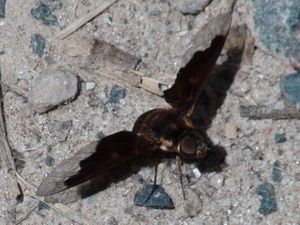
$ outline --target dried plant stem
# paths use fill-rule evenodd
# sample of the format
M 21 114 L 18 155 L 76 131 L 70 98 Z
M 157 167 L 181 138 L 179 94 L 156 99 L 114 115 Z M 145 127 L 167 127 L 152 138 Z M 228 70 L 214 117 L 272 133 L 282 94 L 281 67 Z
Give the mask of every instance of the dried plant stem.
M 30 214 L 36 210 L 38 206 L 37 205 L 36 203 L 34 206 L 33 206 L 24 214 L 15 222 L 15 225 L 20 224 L 25 220 L 27 219 L 25 218 L 28 218 Z
M 286 119 L 300 119 L 300 110 L 296 108 L 286 108 L 283 110 L 278 110 L 269 108 L 271 107 L 263 106 L 241 106 L 240 109 L 240 113 L 242 117 L 247 117 L 251 119 L 271 119 L 275 120 Z
M 104 2 L 89 13 L 79 18 L 60 32 L 55 38 L 59 38 L 63 39 L 65 38 L 91 20 L 97 16 L 113 4 L 119 0 L 106 0 L 108 1 L 104 1 Z
M 3 99 L 2 88 L 0 85 L 0 153 L 2 161 L 2 169 L 7 182 L 4 184 L 0 184 L 0 189 L 2 190 L 6 188 L 4 187 L 5 185 L 8 189 L 7 190 L 10 195 L 11 198 L 15 199 L 20 195 L 20 191 L 18 185 L 18 183 L 16 177 L 16 170 L 15 166 L 14 161 L 10 147 L 8 143 L 5 125 L 4 120 L 5 122 L 3 111 Z M 3 189 L 2 188 L 3 185 Z

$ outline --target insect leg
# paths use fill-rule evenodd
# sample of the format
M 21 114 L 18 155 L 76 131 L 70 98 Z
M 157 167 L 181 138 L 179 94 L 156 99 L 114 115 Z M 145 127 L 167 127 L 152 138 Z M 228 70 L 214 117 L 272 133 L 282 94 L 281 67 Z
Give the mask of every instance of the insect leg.
M 153 194 L 157 188 L 158 184 L 157 186 L 157 176 L 159 161 L 160 163 L 161 159 L 165 157 L 166 153 L 164 152 L 160 152 L 160 154 L 156 161 L 155 166 L 154 184 L 152 190 L 150 194 L 145 202 L 145 204 L 146 204 Z
M 178 174 L 179 178 L 182 191 L 184 200 L 186 200 L 185 195 L 184 186 L 183 188 L 182 173 L 181 162 L 181 158 L 178 156 L 176 156 L 176 160 L 177 164 Z

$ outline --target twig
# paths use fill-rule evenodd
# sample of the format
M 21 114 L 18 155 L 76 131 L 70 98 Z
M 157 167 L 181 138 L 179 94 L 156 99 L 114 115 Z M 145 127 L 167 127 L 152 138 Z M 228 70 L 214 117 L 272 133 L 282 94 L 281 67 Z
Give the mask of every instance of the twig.
M 104 1 L 104 2 L 89 13 L 76 20 L 76 21 L 69 25 L 58 34 L 55 38 L 59 38 L 63 39 L 65 38 L 91 20 L 97 16 L 113 4 L 119 0 L 107 0 L 109 1 Z
M 161 97 L 163 96 L 163 91 L 167 89 L 168 87 L 169 86 L 165 84 L 158 81 L 158 80 L 148 77 L 147 77 L 142 73 L 138 71 L 134 70 L 129 70 L 130 73 L 139 77 L 140 81 L 140 82 L 137 86 L 144 89 L 149 92 L 158 96 Z M 175 79 L 171 80 L 171 76 L 170 76 L 167 78 L 173 82 L 174 80 Z
M 119 77 L 121 76 L 116 76 L 116 71 L 110 73 L 113 75 L 110 75 L 108 69 L 106 72 L 102 72 L 99 70 L 94 70 L 94 73 L 100 74 L 100 75 L 113 80 L 122 86 L 124 86 L 136 92 L 139 89 L 136 89 L 137 87 L 142 88 L 147 91 L 160 97 L 164 96 L 163 95 L 163 90 L 167 88 L 167 85 L 164 84 L 152 78 L 144 76 L 142 73 L 134 72 L 134 74 L 132 70 L 128 71 L 135 75 L 139 76 L 140 82 L 141 83 L 136 83 L 132 82 L 130 83 Z
M 38 206 L 37 205 L 36 203 L 34 206 L 33 206 L 23 215 L 15 222 L 15 225 L 22 223 L 26 218 L 28 218 L 29 215 L 36 210 Z
M 3 111 L 3 96 L 1 84 L 0 85 L 0 152 L 1 158 L 3 162 L 3 168 L 4 174 L 8 177 L 4 178 L 6 179 L 6 184 L 2 184 L 1 183 L 0 188 L 2 185 L 8 187 L 8 192 L 13 199 L 15 199 L 20 195 L 20 191 L 18 185 L 18 183 L 16 177 L 16 170 L 13 157 L 12 154 L 7 138 L 5 125 L 4 120 L 5 122 Z
M 275 120 L 286 119 L 300 119 L 300 110 L 296 108 L 286 108 L 283 110 L 279 110 L 273 109 L 269 107 L 263 106 L 241 106 L 240 109 L 240 115 L 243 117 L 247 117 L 251 119 L 271 119 Z
M 19 173 L 16 173 L 16 175 L 18 179 L 18 181 L 22 181 L 20 182 L 19 182 L 21 186 L 25 187 L 24 188 L 24 189 L 28 189 L 33 192 L 36 192 L 37 188 L 25 180 L 24 179 Z
M 141 82 L 138 86 L 142 88 L 143 88 L 149 92 L 157 95 L 161 97 L 163 96 L 163 90 L 166 89 L 167 89 L 167 85 L 164 84 L 154 79 L 149 77 L 144 76 L 142 77 L 141 78 Z

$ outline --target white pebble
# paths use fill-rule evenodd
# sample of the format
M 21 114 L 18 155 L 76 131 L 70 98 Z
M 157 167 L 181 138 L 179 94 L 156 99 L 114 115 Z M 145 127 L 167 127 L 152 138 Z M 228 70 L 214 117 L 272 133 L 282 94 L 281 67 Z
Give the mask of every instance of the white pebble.
M 86 89 L 87 91 L 92 90 L 95 88 L 96 84 L 93 82 L 86 82 Z

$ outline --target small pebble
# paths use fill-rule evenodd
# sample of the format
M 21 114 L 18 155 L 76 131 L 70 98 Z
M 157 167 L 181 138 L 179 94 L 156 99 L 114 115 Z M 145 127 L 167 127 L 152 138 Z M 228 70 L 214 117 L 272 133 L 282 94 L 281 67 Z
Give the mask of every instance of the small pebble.
M 172 200 L 169 196 L 165 191 L 163 187 L 162 187 L 158 185 L 157 184 L 155 188 L 154 185 L 146 185 L 136 193 L 134 199 L 134 205 L 141 206 L 143 206 L 158 209 L 174 209 L 174 204 Z
M 48 25 L 56 25 L 58 20 L 56 16 L 52 14 L 57 8 L 58 7 L 52 6 L 52 7 L 47 5 L 43 3 L 39 3 L 41 4 L 36 8 L 31 10 L 31 14 L 34 18 L 43 22 L 43 24 Z
M 38 204 L 38 211 L 45 210 L 49 210 L 50 208 L 48 205 L 43 202 L 40 201 Z
M 38 55 L 40 57 L 44 56 L 43 55 L 46 44 L 45 38 L 41 35 L 39 34 L 35 34 L 33 35 L 32 35 L 29 48 L 32 50 L 32 53 Z
M 215 174 L 215 175 L 211 177 L 210 181 L 213 186 L 217 188 L 221 188 L 223 185 L 224 177 L 219 174 Z
M 284 134 L 275 134 L 275 135 L 274 139 L 277 144 L 279 143 L 283 143 L 286 142 L 287 139 L 286 138 Z
M 277 183 L 280 183 L 282 179 L 282 174 L 281 165 L 280 161 L 276 160 L 278 161 L 275 161 L 273 165 L 272 176 L 272 180 Z
M 187 2 L 181 11 L 183 14 L 187 14 L 196 15 L 201 11 L 203 11 L 208 4 L 209 4 L 211 0 L 195 0 Z
M 96 84 L 93 82 L 86 82 L 86 89 L 87 91 L 92 90 L 96 87 Z
M 284 102 L 285 101 L 279 101 L 275 103 L 274 108 L 276 110 L 284 110 L 285 107 Z
M 274 130 L 270 127 L 269 127 L 265 129 L 264 132 L 265 135 L 270 135 L 270 133 Z
M 67 101 L 74 99 L 78 91 L 78 79 L 76 75 L 70 71 L 54 70 L 46 70 L 41 73 L 35 80 L 31 91 L 28 97 L 29 102 L 38 113 L 43 113 L 48 111 Z
M 182 171 L 182 175 L 186 176 L 190 176 L 192 172 L 190 165 L 186 163 L 183 163 L 181 167 Z
M 145 168 L 141 170 L 137 173 L 142 177 L 143 180 L 148 180 L 148 179 L 152 173 L 153 171 L 152 170 L 148 168 Z
M 133 110 L 131 106 L 129 105 L 125 105 L 123 108 L 122 113 L 123 111 L 124 115 L 131 115 Z
M 225 134 L 226 138 L 230 139 L 234 139 L 237 138 L 237 128 L 234 123 L 226 123 L 225 126 Z
M 197 168 L 195 168 L 192 170 L 194 175 L 196 179 L 199 179 L 201 177 L 201 173 L 199 169 Z
M 0 18 L 5 18 L 5 8 L 6 0 L 0 0 Z
M 120 100 L 125 98 L 126 96 L 126 89 L 123 88 L 117 85 L 114 85 L 111 90 L 108 102 L 111 103 L 116 104 L 120 102 Z
M 280 89 L 283 96 L 285 100 L 292 104 L 300 103 L 300 73 L 295 73 L 297 74 L 291 74 L 285 77 L 281 78 L 280 83 Z
M 267 182 L 265 182 L 258 186 L 255 191 L 256 193 L 257 194 L 262 197 L 261 202 L 261 204 L 259 210 L 258 210 L 260 214 L 267 215 L 277 211 L 277 205 L 274 187 L 273 185 Z
M 45 164 L 49 167 L 53 166 L 55 161 L 55 160 L 51 155 L 47 155 L 45 160 Z
M 263 89 L 261 86 L 256 86 L 258 87 L 254 87 L 252 91 L 252 95 L 251 93 L 252 98 L 256 104 L 264 104 L 269 100 L 270 96 L 270 94 L 267 89 L 267 87 L 266 85 Z

